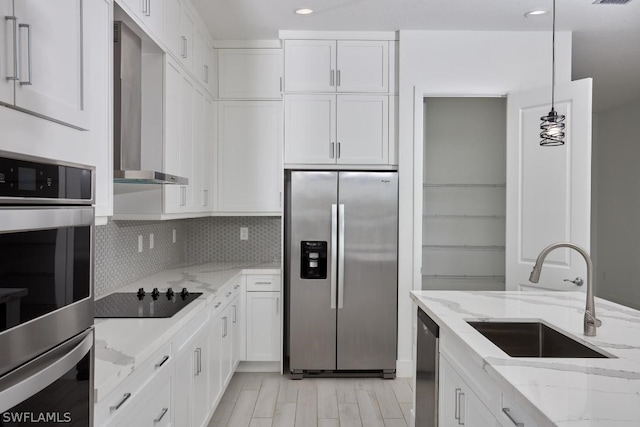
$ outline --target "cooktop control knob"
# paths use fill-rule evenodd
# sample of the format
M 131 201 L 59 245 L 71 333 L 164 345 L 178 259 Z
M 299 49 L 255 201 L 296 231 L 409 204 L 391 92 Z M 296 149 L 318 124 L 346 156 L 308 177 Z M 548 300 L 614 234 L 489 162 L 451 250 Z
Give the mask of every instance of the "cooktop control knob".
M 167 289 L 166 296 L 169 299 L 173 299 L 174 295 L 174 292 L 172 288 L 170 287 Z
M 158 288 L 154 288 L 151 294 L 153 299 L 156 300 L 160 294 Z
M 139 300 L 143 300 L 146 294 L 146 293 L 143 288 L 139 288 L 137 292 L 137 296 Z
M 181 296 L 184 300 L 189 294 L 189 293 L 187 289 L 186 288 L 182 288 L 181 292 L 180 293 Z

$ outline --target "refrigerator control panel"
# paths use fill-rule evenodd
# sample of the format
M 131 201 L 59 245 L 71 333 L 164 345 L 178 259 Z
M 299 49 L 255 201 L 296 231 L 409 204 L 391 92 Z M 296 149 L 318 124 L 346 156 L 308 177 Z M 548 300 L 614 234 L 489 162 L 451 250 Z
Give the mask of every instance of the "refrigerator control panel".
M 301 262 L 300 273 L 302 279 L 327 279 L 327 241 L 301 241 Z

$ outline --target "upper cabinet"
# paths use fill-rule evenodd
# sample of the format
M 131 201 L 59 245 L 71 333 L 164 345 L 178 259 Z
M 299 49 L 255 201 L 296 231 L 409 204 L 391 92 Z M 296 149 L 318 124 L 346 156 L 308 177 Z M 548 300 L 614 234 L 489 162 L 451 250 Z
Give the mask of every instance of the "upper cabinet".
M 390 66 L 389 55 L 389 41 L 336 40 L 285 40 L 285 92 L 366 92 L 389 93 L 389 70 Z
M 83 43 L 84 33 L 88 27 L 86 20 L 86 9 L 82 5 L 82 0 L 61 0 L 53 2 L 45 2 L 33 0 L 25 0 L 13 2 L 1 0 L 0 8 L 5 18 L 0 23 L 2 34 L 7 37 L 0 48 L 0 102 L 8 106 L 81 129 L 88 129 L 90 120 L 87 110 L 87 95 L 86 84 L 89 74 L 87 44 Z
M 219 98 L 224 99 L 281 99 L 282 81 L 282 49 L 218 49 L 218 64 Z
M 131 10 L 136 17 L 154 34 L 159 37 L 163 37 L 164 17 L 164 8 L 165 2 L 170 0 L 122 0 Z
M 194 52 L 194 27 L 193 20 L 183 4 L 180 11 L 180 47 L 179 58 L 182 63 L 187 69 L 192 70 L 194 62 L 193 60 Z

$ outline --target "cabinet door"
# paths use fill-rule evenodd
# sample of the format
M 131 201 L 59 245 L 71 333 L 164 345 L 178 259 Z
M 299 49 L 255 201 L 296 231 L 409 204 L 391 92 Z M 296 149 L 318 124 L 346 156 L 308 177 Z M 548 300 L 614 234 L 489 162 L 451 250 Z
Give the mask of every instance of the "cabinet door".
M 210 366 L 209 354 L 210 356 L 209 336 L 206 330 L 203 330 L 196 339 L 195 346 L 193 353 L 194 361 L 193 394 L 193 398 L 191 402 L 191 407 L 193 419 L 192 426 L 197 427 L 204 426 L 210 412 L 209 385 L 210 374 L 208 370 Z
M 444 427 L 450 426 L 453 427 L 465 426 L 470 427 L 479 427 L 494 426 L 498 423 L 496 419 L 465 382 L 446 359 L 440 356 L 439 385 L 439 426 Z
M 3 37 L 0 47 L 0 103 L 13 105 L 14 101 L 14 80 L 18 74 L 16 58 L 17 48 L 17 21 L 4 18 L 0 20 L 0 33 Z M 0 17 L 6 17 L 13 16 L 13 0 L 0 0 Z
M 336 95 L 290 95 L 285 97 L 285 153 L 284 160 L 285 164 L 335 164 L 336 160 Z
M 237 368 L 240 358 L 241 342 L 244 334 L 242 334 L 242 329 L 240 326 L 240 299 L 238 295 L 231 301 L 231 314 L 232 336 L 232 361 L 233 371 Z
M 281 99 L 282 67 L 282 49 L 219 49 L 218 54 L 219 97 L 230 99 Z
M 389 117 L 387 96 L 374 96 L 338 95 L 337 100 L 337 164 L 387 164 L 389 152 L 388 127 Z
M 205 95 L 204 101 L 202 129 L 203 135 L 203 143 L 201 159 L 203 164 L 202 183 L 202 211 L 207 212 L 212 211 L 214 205 L 213 201 L 214 195 L 212 190 L 213 178 L 214 152 L 214 129 L 213 124 L 214 118 L 213 99 Z
M 180 16 L 181 4 L 179 0 L 164 0 L 164 31 L 163 40 L 169 50 L 176 58 L 180 57 L 183 44 L 180 37 Z
M 282 103 L 277 101 L 220 101 L 218 116 L 218 210 L 225 212 L 268 213 L 279 214 L 281 210 L 280 199 L 282 164 L 281 154 L 282 134 Z
M 232 362 L 233 352 L 233 338 L 232 336 L 233 332 L 231 324 L 231 312 L 230 307 L 227 307 L 220 316 L 220 327 L 221 345 L 220 349 L 221 355 L 221 376 L 222 388 L 224 389 L 230 380 L 233 373 L 233 366 Z
M 280 292 L 247 292 L 247 360 L 252 361 L 280 361 Z
M 209 397 L 209 383 L 211 375 L 209 371 L 211 364 L 209 357 L 209 349 L 210 337 L 207 328 L 202 328 L 182 350 L 175 363 L 175 391 L 174 395 L 175 419 L 175 425 L 190 427 L 199 427 L 203 425 L 211 408 Z
M 222 321 L 220 316 L 213 316 L 210 324 L 211 338 L 210 349 L 209 368 L 210 390 L 210 402 L 209 407 L 211 410 L 221 396 L 223 391 L 223 387 L 221 375 L 222 371 Z
M 193 91 L 193 122 L 193 151 L 191 169 L 191 178 L 189 185 L 192 195 L 189 206 L 186 208 L 192 212 L 200 212 L 204 211 L 205 197 L 204 189 L 205 149 L 206 140 L 205 140 L 204 91 L 201 87 L 196 85 Z
M 336 92 L 336 42 L 328 40 L 285 40 L 285 91 L 290 92 Z
M 337 41 L 337 67 L 336 84 L 338 92 L 388 92 L 388 80 L 389 61 L 388 57 L 389 41 Z
M 182 4 L 180 12 L 180 37 L 181 41 L 180 58 L 181 61 L 187 69 L 192 70 L 193 65 L 194 45 L 194 27 L 192 18 L 187 11 L 185 6 Z
M 15 105 L 19 108 L 78 128 L 87 129 L 89 121 L 86 98 L 85 79 L 89 79 L 87 63 L 88 54 L 84 54 L 83 50 L 92 48 L 83 44 L 84 18 L 82 0 L 60 0 L 56 1 L 30 0 L 14 1 L 14 15 L 17 19 L 18 63 L 18 81 L 15 86 Z

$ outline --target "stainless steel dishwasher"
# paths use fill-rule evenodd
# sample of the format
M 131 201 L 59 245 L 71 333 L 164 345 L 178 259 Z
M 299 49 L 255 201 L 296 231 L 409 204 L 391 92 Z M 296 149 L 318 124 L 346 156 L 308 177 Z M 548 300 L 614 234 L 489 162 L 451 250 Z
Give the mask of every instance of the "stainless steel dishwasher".
M 439 353 L 439 327 L 425 312 L 418 308 L 417 313 L 418 318 L 417 327 L 416 385 L 415 424 L 416 427 L 434 427 L 438 426 L 438 372 L 439 365 L 438 361 Z

